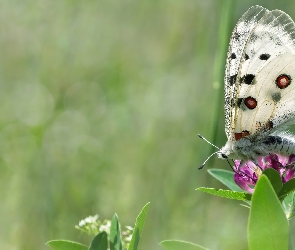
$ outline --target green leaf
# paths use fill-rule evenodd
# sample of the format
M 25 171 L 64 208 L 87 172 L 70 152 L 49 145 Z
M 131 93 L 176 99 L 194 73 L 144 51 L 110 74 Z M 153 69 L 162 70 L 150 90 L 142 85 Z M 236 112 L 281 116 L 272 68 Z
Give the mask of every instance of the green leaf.
M 132 235 L 132 237 L 128 250 L 137 250 L 137 249 L 144 225 L 148 209 L 150 202 L 148 202 L 143 208 L 139 214 L 136 220 L 134 229 Z
M 243 192 L 239 192 L 228 190 L 219 189 L 211 188 L 201 187 L 196 189 L 197 190 L 201 191 L 214 195 L 231 199 L 246 201 L 252 200 L 251 199 L 251 194 L 250 194 Z
M 273 250 L 287 250 L 288 248 L 289 225 L 281 204 L 270 182 L 263 173 L 257 182 L 254 193 L 252 197 L 252 205 L 250 211 L 249 221 L 248 228 L 248 245 L 250 250 L 272 249 Z
M 114 215 L 111 222 L 110 235 L 110 250 L 122 250 L 122 246 L 121 235 L 120 225 L 118 221 L 118 217 L 117 214 L 114 214 Z
M 164 240 L 166 241 L 162 241 L 160 244 L 164 249 L 169 250 L 207 250 L 207 249 L 203 247 L 189 242 L 176 240 Z
M 104 232 L 101 232 L 95 236 L 90 245 L 88 249 L 89 250 L 107 250 L 108 246 L 108 244 L 107 233 L 103 231 Z
M 234 191 L 240 192 L 244 192 L 243 191 L 234 181 L 234 173 L 235 172 L 226 170 L 218 169 L 211 169 L 207 171 L 210 173 L 208 174 L 210 174 L 215 178 L 221 182 L 229 188 Z
M 267 168 L 267 169 L 263 171 L 263 174 L 267 176 L 267 177 L 274 189 L 277 195 L 281 190 L 283 185 L 282 182 L 281 178 L 278 172 L 275 170 L 271 168 Z
M 63 240 L 51 240 L 46 243 L 48 246 L 54 250 L 87 250 L 88 248 L 88 247 L 79 243 L 71 241 Z
M 284 184 L 281 190 L 278 195 L 279 199 L 282 200 L 290 193 L 294 191 L 295 189 L 295 179 L 292 179 L 290 180 Z
M 284 199 L 282 203 L 282 205 L 284 209 L 286 216 L 288 219 L 292 218 L 295 214 L 295 201 L 294 192 L 289 194 L 284 198 Z

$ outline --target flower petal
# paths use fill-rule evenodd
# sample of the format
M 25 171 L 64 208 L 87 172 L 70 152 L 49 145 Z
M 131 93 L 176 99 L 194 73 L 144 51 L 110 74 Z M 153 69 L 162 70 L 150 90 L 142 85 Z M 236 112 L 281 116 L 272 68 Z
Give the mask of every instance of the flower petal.
M 235 172 L 234 176 L 234 180 L 238 186 L 249 193 L 253 193 L 255 185 L 258 179 L 261 174 L 261 170 L 264 170 L 268 168 L 272 168 L 276 170 L 280 175 L 282 179 L 283 183 L 284 183 L 295 177 L 295 155 L 285 156 L 274 154 L 270 154 L 265 156 L 259 157 L 254 161 L 248 161 L 243 163 L 239 160 L 234 160 L 235 166 L 233 167 Z
M 247 181 L 239 174 L 237 172 L 234 176 L 234 180 L 239 187 L 246 191 L 250 193 L 253 193 L 254 192 L 254 188 L 252 188 L 248 185 Z

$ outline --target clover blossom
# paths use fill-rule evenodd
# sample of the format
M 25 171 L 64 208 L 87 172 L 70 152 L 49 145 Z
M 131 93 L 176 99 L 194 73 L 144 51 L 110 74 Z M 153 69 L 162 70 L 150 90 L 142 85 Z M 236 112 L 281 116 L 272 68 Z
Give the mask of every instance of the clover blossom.
M 238 186 L 249 193 L 253 193 L 255 185 L 263 171 L 268 168 L 273 168 L 278 172 L 281 177 L 283 183 L 284 183 L 295 177 L 295 155 L 283 156 L 275 154 L 271 154 L 269 155 L 256 158 L 256 164 L 252 161 L 248 161 L 242 164 L 240 160 L 235 160 L 235 166 L 232 168 L 235 172 L 234 176 L 234 180 Z

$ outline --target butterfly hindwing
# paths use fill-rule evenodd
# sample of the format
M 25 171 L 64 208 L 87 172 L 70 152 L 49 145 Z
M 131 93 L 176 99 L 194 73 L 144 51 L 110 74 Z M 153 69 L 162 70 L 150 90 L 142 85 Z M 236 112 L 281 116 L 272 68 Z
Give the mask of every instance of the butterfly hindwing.
M 243 131 L 249 131 L 248 137 L 257 140 L 264 137 L 277 129 L 283 129 L 283 125 L 288 123 L 289 120 L 294 116 L 295 108 L 295 86 L 292 82 L 292 75 L 294 76 L 295 69 L 294 65 L 295 55 L 288 53 L 279 55 L 265 65 L 260 71 L 255 74 L 255 81 L 249 86 L 241 85 L 241 92 L 239 96 L 240 103 L 236 112 L 235 134 L 239 134 Z M 288 86 L 281 88 L 278 87 L 277 82 L 280 78 L 286 80 L 290 79 L 290 82 Z M 246 98 L 254 98 L 256 103 L 251 106 L 251 102 Z

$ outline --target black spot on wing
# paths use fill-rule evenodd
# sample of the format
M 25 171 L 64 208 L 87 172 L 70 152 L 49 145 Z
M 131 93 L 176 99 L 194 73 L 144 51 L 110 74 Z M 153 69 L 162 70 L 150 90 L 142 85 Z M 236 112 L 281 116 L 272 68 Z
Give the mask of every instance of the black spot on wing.
M 231 54 L 231 59 L 236 59 L 236 54 L 234 53 Z
M 237 74 L 230 76 L 228 82 L 229 80 L 230 85 L 232 85 L 236 82 Z
M 269 119 L 266 123 L 260 122 L 256 122 L 256 126 L 261 130 L 259 131 L 266 132 L 270 130 L 273 129 L 274 125 L 272 121 L 270 120 Z
M 268 60 L 270 57 L 270 55 L 268 54 L 261 54 L 259 57 L 260 60 Z
M 237 101 L 237 105 L 240 109 L 241 104 L 243 100 L 243 98 L 238 98 Z
M 232 37 L 233 37 L 234 40 L 239 41 L 241 34 L 237 32 L 235 32 Z
M 270 120 L 266 123 L 266 127 L 268 130 L 273 128 L 274 125 L 272 121 Z
M 249 59 L 249 55 L 247 54 L 245 54 L 245 60 L 248 60 Z
M 273 101 L 276 102 L 280 101 L 281 97 L 281 93 L 279 92 L 275 93 L 274 92 L 271 96 Z
M 248 75 L 244 75 L 240 80 L 241 83 L 244 83 L 249 85 L 252 84 L 255 77 L 255 75 L 251 74 L 246 74 Z

